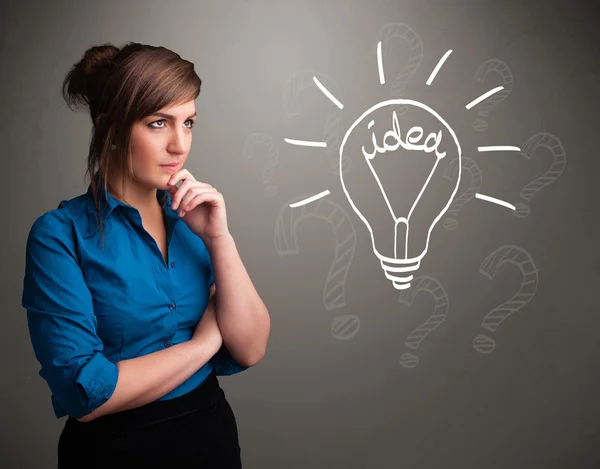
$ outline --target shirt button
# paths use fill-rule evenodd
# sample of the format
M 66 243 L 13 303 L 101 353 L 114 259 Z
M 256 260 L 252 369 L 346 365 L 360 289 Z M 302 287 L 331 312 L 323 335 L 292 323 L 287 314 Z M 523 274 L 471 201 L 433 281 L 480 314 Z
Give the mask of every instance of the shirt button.
M 165 347 L 169 347 L 173 344 L 170 343 L 172 342 L 168 340 L 164 342 Z
M 175 306 L 174 304 L 170 304 L 169 307 L 170 310 L 172 310 L 176 307 Z
M 174 268 L 175 266 L 175 262 L 171 262 L 171 268 Z

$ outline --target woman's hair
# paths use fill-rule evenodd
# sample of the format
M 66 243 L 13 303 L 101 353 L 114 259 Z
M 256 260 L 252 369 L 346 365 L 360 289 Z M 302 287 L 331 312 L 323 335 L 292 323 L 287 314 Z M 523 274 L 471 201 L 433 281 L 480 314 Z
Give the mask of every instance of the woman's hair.
M 89 150 L 86 175 L 90 175 L 90 181 L 101 233 L 101 241 L 103 247 L 103 233 L 99 193 L 99 188 L 115 190 L 108 181 L 110 176 L 127 176 L 122 178 L 123 184 L 132 174 L 132 161 L 130 149 L 130 136 L 135 122 L 167 106 L 180 104 L 196 99 L 200 93 L 201 80 L 194 70 L 194 65 L 169 49 L 129 42 L 120 49 L 109 43 L 92 47 L 86 51 L 83 57 L 69 71 L 62 84 L 62 94 L 71 110 L 79 104 L 88 106 L 93 126 Z

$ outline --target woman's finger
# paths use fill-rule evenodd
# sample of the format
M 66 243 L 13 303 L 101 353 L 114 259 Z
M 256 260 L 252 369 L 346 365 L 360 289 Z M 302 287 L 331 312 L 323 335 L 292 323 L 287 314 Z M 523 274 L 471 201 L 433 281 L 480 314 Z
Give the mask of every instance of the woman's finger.
M 218 191 L 213 188 L 210 189 L 206 189 L 201 192 L 197 191 L 192 192 L 192 191 L 188 192 L 189 197 L 182 201 L 182 206 L 184 211 L 190 211 L 194 209 L 194 208 L 201 203 L 199 196 L 205 193 L 214 193 Z
M 173 201 L 173 209 L 176 209 L 180 207 L 184 207 L 194 195 L 193 195 L 198 189 L 211 190 L 215 190 L 210 184 L 200 183 L 196 181 L 187 180 L 177 189 L 172 197 Z M 190 192 L 194 192 L 191 195 Z

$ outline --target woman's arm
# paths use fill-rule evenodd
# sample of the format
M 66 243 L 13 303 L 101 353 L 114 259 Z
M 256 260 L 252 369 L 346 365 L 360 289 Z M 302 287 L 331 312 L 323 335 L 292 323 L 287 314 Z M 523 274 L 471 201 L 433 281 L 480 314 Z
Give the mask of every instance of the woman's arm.
M 104 415 L 142 406 L 158 399 L 170 392 L 186 380 L 207 363 L 220 347 L 218 342 L 202 342 L 193 340 L 175 345 L 143 356 L 117 362 L 118 372 L 118 379 L 116 387 L 112 395 L 106 402 L 89 414 L 77 420 L 87 422 Z
M 77 420 L 87 422 L 104 415 L 142 406 L 162 397 L 185 381 L 205 364 L 217 353 L 223 342 L 216 321 L 216 299 L 214 295 L 214 288 L 211 288 L 208 304 L 199 322 L 196 326 L 191 340 L 143 356 L 117 362 L 118 372 L 118 379 L 113 394 L 106 402 L 89 414 Z
M 266 307 L 256 290 L 243 264 L 232 236 L 228 235 L 205 243 L 211 259 L 216 287 L 216 304 L 218 324 L 225 345 L 232 356 L 237 362 L 246 367 L 253 366 L 264 357 L 270 330 L 270 318 Z

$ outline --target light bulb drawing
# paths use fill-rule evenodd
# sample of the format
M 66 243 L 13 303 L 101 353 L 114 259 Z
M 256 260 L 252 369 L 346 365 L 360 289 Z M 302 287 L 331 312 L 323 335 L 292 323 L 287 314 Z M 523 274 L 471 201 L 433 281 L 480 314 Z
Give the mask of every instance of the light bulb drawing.
M 342 142 L 340 150 L 340 159 L 345 155 L 345 147 L 352 135 L 354 129 L 365 121 L 370 120 L 366 128 L 370 130 L 375 124 L 375 120 L 366 119 L 376 111 L 385 107 L 403 105 L 403 109 L 422 109 L 435 117 L 444 128 L 436 133 L 431 131 L 424 139 L 424 129 L 419 126 L 411 127 L 403 137 L 396 111 L 392 111 L 392 129 L 386 132 L 381 140 L 382 146 L 378 145 L 375 132 L 372 133 L 373 152 L 366 151 L 364 145 L 361 147 L 364 160 L 376 181 L 393 221 L 393 256 L 384 255 L 387 250 L 384 242 L 380 243 L 370 221 L 361 208 L 360 196 L 373 196 L 365 191 L 357 192 L 349 191 L 344 176 L 340 178 L 343 190 L 351 206 L 370 232 L 373 250 L 379 259 L 385 275 L 393 284 L 395 288 L 401 290 L 409 287 L 414 272 L 418 270 L 421 260 L 427 252 L 431 231 L 448 208 L 457 191 L 461 178 L 461 171 L 459 162 L 458 176 L 446 194 L 436 194 L 435 201 L 440 207 L 435 210 L 434 217 L 427 222 L 425 239 L 411 239 L 411 218 L 421 201 L 433 202 L 430 198 L 424 199 L 425 192 L 434 178 L 443 178 L 446 169 L 440 163 L 445 157 L 447 162 L 449 149 L 440 152 L 439 148 L 445 135 L 443 129 L 449 134 L 453 144 L 453 156 L 460 162 L 461 148 L 456 135 L 447 123 L 432 108 L 413 100 L 400 98 L 385 101 L 377 104 L 363 113 L 348 130 Z M 384 154 L 389 151 L 396 151 L 400 147 L 406 151 L 421 151 L 435 154 L 434 162 L 427 178 L 411 205 L 407 213 L 401 214 L 392 206 L 388 194 L 381 181 L 380 176 L 371 162 L 375 159 L 377 154 Z
M 405 98 L 393 98 L 377 103 L 362 113 L 348 128 L 339 147 L 340 168 L 346 159 L 354 159 L 352 175 L 339 171 L 341 187 L 351 207 L 369 231 L 374 254 L 378 258 L 385 277 L 390 281 L 395 289 L 402 290 L 410 288 L 412 280 L 428 250 L 431 233 L 452 203 L 461 182 L 462 150 L 458 137 L 447 121 L 431 107 L 419 101 Z M 504 86 L 497 86 L 464 105 L 469 110 L 502 90 Z M 287 144 L 319 148 L 327 147 L 327 142 L 283 138 Z M 520 151 L 520 147 L 509 145 L 477 146 L 477 152 Z M 313 80 L 318 89 L 341 110 L 343 105 L 314 75 Z M 438 62 L 425 83 L 430 86 L 452 52 L 448 50 Z M 502 200 L 477 192 L 475 198 L 515 210 L 515 206 Z M 385 83 L 381 40 L 377 45 L 377 63 L 380 85 Z M 290 205 L 295 208 L 314 201 L 329 194 L 329 189 Z M 457 165 L 457 177 L 450 180 L 445 175 L 449 165 Z M 422 173 L 415 174 L 414 169 L 417 165 Z M 396 195 L 396 200 L 392 201 L 392 195 Z

